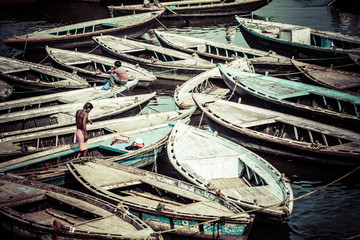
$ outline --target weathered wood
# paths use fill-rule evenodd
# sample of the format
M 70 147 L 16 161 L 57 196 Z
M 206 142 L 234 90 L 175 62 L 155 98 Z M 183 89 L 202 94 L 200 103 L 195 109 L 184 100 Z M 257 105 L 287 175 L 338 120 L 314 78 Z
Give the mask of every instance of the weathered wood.
M 152 4 L 148 6 L 144 6 L 143 4 L 130 5 L 112 6 L 108 6 L 111 15 L 114 16 L 126 14 L 131 14 L 143 12 L 153 11 L 155 10 L 166 9 L 166 11 L 162 16 L 162 18 L 179 18 L 184 21 L 188 21 L 185 17 L 212 17 L 228 15 L 243 14 L 247 14 L 260 8 L 270 3 L 273 0 L 249 0 L 235 1 L 229 2 L 218 0 L 187 0 L 185 1 L 175 1 Z
M 330 164 L 356 165 L 360 158 L 359 146 L 360 142 L 360 134 L 353 131 L 284 113 L 263 108 L 221 100 L 215 100 L 209 96 L 194 94 L 194 98 L 197 105 L 211 121 L 211 128 L 217 130 L 220 135 L 231 138 L 240 144 L 252 150 L 270 154 L 279 155 L 288 158 L 291 156 L 293 159 L 304 160 L 319 162 Z M 275 123 L 257 124 L 250 124 L 251 122 L 258 123 L 263 119 L 271 119 L 275 119 Z M 279 134 L 281 129 L 284 129 L 283 135 Z
M 241 207 L 247 209 L 256 209 L 260 206 L 266 206 L 279 203 L 293 197 L 291 186 L 280 179 L 281 175 L 278 171 L 265 160 L 239 145 L 206 131 L 187 125 L 177 122 L 169 138 L 167 148 L 169 160 L 178 173 L 191 182 L 204 189 L 216 191 L 220 191 Z M 277 208 L 260 210 L 255 213 L 268 219 L 276 219 L 281 222 L 288 217 L 292 210 L 291 204 L 288 212 L 284 212 L 281 207 Z M 260 191 L 265 187 L 271 191 Z M 192 151 L 187 151 L 187 149 L 192 149 Z
M 242 94 L 246 93 L 259 99 L 288 109 L 295 110 L 298 115 L 301 113 L 318 121 L 329 122 L 339 126 L 347 127 L 347 125 L 356 126 L 360 121 L 360 116 L 355 110 L 360 104 L 360 95 L 353 94 L 308 84 L 257 74 L 243 72 L 220 64 L 219 68 L 226 84 L 238 94 Z M 327 105 L 324 105 L 324 98 L 327 99 Z M 345 108 L 345 112 L 341 110 Z
M 18 48 L 22 50 L 26 47 L 27 50 L 36 49 L 42 49 L 46 46 L 65 48 L 73 48 L 93 45 L 92 37 L 104 34 L 105 35 L 113 35 L 121 37 L 125 36 L 132 37 L 139 37 L 149 30 L 164 11 L 164 9 L 160 9 L 162 10 L 141 14 L 137 14 L 112 18 L 99 19 L 85 22 L 62 26 L 35 32 L 2 40 L 3 43 L 11 47 Z M 78 31 L 78 29 L 82 29 L 82 31 Z
M 138 239 L 157 239 L 157 237 L 152 237 L 153 230 L 142 221 L 136 217 L 126 212 L 119 212 L 113 211 L 117 208 L 113 205 L 80 192 L 27 180 L 13 175 L 13 176 L 0 175 L 0 202 L 4 203 L 7 199 L 12 198 L 12 206 L 3 205 L 0 211 L 1 219 L 2 224 L 10 224 L 14 229 L 14 233 L 20 235 L 26 233 L 39 236 L 46 238 L 52 237 L 78 239 L 93 239 L 94 235 L 102 238 L 121 239 L 137 238 Z M 59 231 L 54 231 L 53 225 L 55 220 L 61 224 L 54 227 L 60 227 Z M 28 209 L 29 204 L 35 208 Z M 21 224 L 17 224 L 19 219 L 21 219 Z M 2 194 L 5 190 L 6 195 Z M 47 205 L 43 206 L 44 201 Z
M 99 194 L 103 196 L 109 201 L 114 203 L 120 201 L 132 211 L 143 217 L 154 229 L 164 230 L 178 228 L 189 221 L 199 223 L 205 219 L 210 220 L 222 216 L 229 216 L 237 212 L 240 213 L 238 209 L 234 208 L 224 199 L 222 205 L 212 200 L 216 198 L 212 193 L 201 190 L 193 185 L 161 175 L 142 170 L 111 163 L 98 159 L 90 159 L 90 161 L 80 164 L 69 163 L 68 166 L 70 171 L 77 180 L 87 189 L 95 194 Z M 175 233 L 183 235 L 190 235 L 202 238 L 208 238 L 215 233 L 206 227 L 203 233 L 198 229 L 184 229 L 181 231 L 176 230 Z M 222 239 L 246 239 L 247 232 L 229 234 L 221 229 L 218 233 Z M 251 220 L 246 214 L 241 218 L 231 223 L 233 227 L 240 226 L 250 229 Z M 121 186 L 125 183 L 133 180 L 140 180 L 141 184 Z M 124 188 L 132 194 L 117 194 L 117 192 L 122 192 Z M 228 226 L 228 221 L 225 220 L 224 226 Z M 174 222 L 170 219 L 176 219 L 179 221 Z M 163 222 L 158 220 L 163 218 Z M 187 202 L 183 201 L 187 198 Z M 161 191 L 162 194 L 157 193 Z
M 107 72 L 114 66 L 114 62 L 118 60 L 116 59 L 102 56 L 83 52 L 73 51 L 55 48 L 46 47 L 46 51 L 54 63 L 62 67 L 70 70 L 75 71 L 80 75 L 80 74 L 85 77 L 90 81 L 102 84 L 106 83 L 109 80 L 110 76 Z M 138 81 L 137 86 L 145 87 L 151 84 L 156 78 L 153 74 L 139 66 L 126 62 L 122 62 L 122 67 L 127 71 L 128 79 L 133 80 L 137 79 Z
M 185 81 L 204 71 L 215 67 L 216 65 L 198 57 L 199 56 L 193 56 L 182 52 L 148 43 L 110 36 L 99 36 L 92 39 L 105 51 L 117 57 L 135 64 L 139 64 L 143 68 L 152 72 L 156 77 L 181 81 Z

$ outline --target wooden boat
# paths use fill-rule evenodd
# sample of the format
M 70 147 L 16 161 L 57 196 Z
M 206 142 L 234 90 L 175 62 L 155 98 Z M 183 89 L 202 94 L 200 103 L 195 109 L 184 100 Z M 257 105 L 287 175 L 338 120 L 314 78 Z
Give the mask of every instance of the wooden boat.
M 360 74 L 352 72 L 325 67 L 317 65 L 300 62 L 293 59 L 291 61 L 294 66 L 299 70 L 306 79 L 308 81 L 317 85 L 334 89 L 346 91 L 352 93 L 360 94 Z
M 73 103 L 55 106 L 51 106 L 43 108 L 31 109 L 20 112 L 8 113 L 0 115 L 0 133 L 2 137 L 20 134 L 23 134 L 36 131 L 61 127 L 75 124 L 75 119 L 76 111 L 83 108 L 85 102 L 80 102 L 76 103 Z M 157 94 L 154 91 L 153 93 L 107 99 L 95 100 L 91 101 L 94 107 L 89 114 L 89 119 L 95 120 L 102 119 L 120 114 L 130 110 L 141 111 L 137 108 L 146 103 Z
M 9 84 L 4 81 L 0 80 L 0 102 L 5 100 L 9 98 L 13 92 L 14 91 L 14 87 L 13 86 Z
M 185 81 L 198 74 L 204 71 L 215 67 L 216 65 L 209 62 L 198 57 L 178 51 L 143 42 L 110 36 L 100 36 L 92 38 L 102 49 L 102 50 L 126 61 L 130 62 L 137 63 L 142 67 L 153 73 L 156 77 L 168 79 Z
M 199 129 L 192 126 L 177 122 L 170 135 L 167 145 L 167 152 L 169 160 L 172 165 L 177 171 L 181 177 L 205 190 L 221 191 L 229 200 L 233 201 L 245 210 L 255 210 L 256 217 L 262 218 L 268 221 L 271 220 L 284 222 L 291 213 L 293 208 L 293 196 L 292 188 L 288 182 L 284 181 L 280 172 L 275 169 L 271 164 L 261 157 L 241 146 L 224 138 L 204 130 Z M 191 151 L 186 151 L 186 149 L 191 149 Z
M 329 66 L 332 64 L 335 66 L 344 66 L 353 63 L 348 54 L 349 52 L 360 56 L 360 38 L 353 36 L 345 35 L 338 33 L 320 30 L 307 27 L 261 20 L 250 19 L 237 16 L 235 16 L 241 31 L 246 41 L 250 47 L 260 49 L 266 51 L 272 50 L 279 54 L 292 58 L 293 57 L 302 61 L 307 61 L 313 64 Z
M 225 82 L 231 89 L 239 94 L 245 93 L 256 98 L 275 105 L 278 108 L 290 109 L 295 110 L 294 114 L 298 113 L 308 117 L 316 118 L 319 121 L 325 121 L 332 124 L 338 124 L 344 127 L 351 127 L 356 128 L 360 121 L 360 96 L 353 94 L 294 81 L 252 73 L 243 72 L 223 66 L 219 66 L 219 69 Z
M 115 89 L 101 90 L 102 86 L 98 86 L 94 85 L 94 87 L 85 88 L 76 90 L 66 91 L 38 96 L 17 99 L 4 102 L 0 102 L 0 114 L 10 113 L 32 109 L 71 103 L 89 101 L 100 99 L 104 99 L 124 95 L 131 91 L 137 84 L 138 80 L 128 81 L 128 83 Z
M 213 131 L 217 131 L 220 135 L 230 139 L 247 148 L 257 152 L 280 156 L 287 159 L 293 159 L 317 162 L 321 163 L 343 165 L 358 165 L 360 158 L 360 134 L 351 130 L 341 128 L 300 117 L 263 108 L 228 101 L 216 100 L 208 96 L 194 95 L 194 99 L 198 107 L 204 112 L 207 122 Z
M 125 206 L 129 207 L 129 211 L 140 218 L 156 231 L 166 231 L 171 230 L 172 233 L 185 236 L 189 236 L 197 238 L 205 238 L 212 239 L 214 235 L 221 239 L 247 239 L 253 221 L 253 217 L 245 213 L 239 208 L 224 199 L 216 198 L 215 194 L 203 190 L 192 184 L 151 172 L 134 168 L 97 159 L 92 159 L 82 164 L 77 164 L 69 163 L 68 166 L 71 173 L 82 186 L 88 191 L 112 203 L 122 202 Z M 218 221 L 222 219 L 222 224 Z
M 114 63 L 117 59 L 107 57 L 93 54 L 67 50 L 55 48 L 46 47 L 47 54 L 55 64 L 64 68 L 71 71 L 75 71 L 79 75 L 85 78 L 90 82 L 93 82 L 105 84 L 109 80 L 110 76 L 107 72 L 114 66 Z M 144 69 L 137 65 L 131 64 L 126 62 L 122 62 L 122 66 L 127 72 L 129 80 L 137 79 L 138 81 L 137 86 L 146 87 L 150 85 L 156 78 L 153 74 Z
M 192 97 L 192 93 L 204 93 L 218 96 L 224 98 L 231 98 L 231 91 L 224 82 L 221 77 L 218 67 L 214 68 L 206 71 L 192 78 L 185 82 L 180 86 L 175 89 L 174 96 L 174 100 L 177 105 L 181 108 L 187 108 L 195 106 L 195 104 Z M 227 64 L 242 71 L 252 72 L 254 71 L 250 62 L 243 58 L 241 59 L 237 59 Z
M 43 92 L 57 92 L 61 90 L 69 90 L 76 89 L 85 88 L 90 86 L 85 79 L 73 74 L 48 66 L 11 58 L 3 57 L 0 56 L 0 78 L 6 81 L 17 89 L 24 89 L 28 91 L 33 90 L 40 90 Z
M 25 179 L 14 175 L 8 175 L 0 174 L 0 224 L 3 229 L 19 237 L 30 239 L 114 239 L 120 240 L 131 239 L 159 239 L 152 229 L 137 217 L 128 212 L 122 205 L 115 206 L 95 197 L 76 191 Z
M 186 118 L 194 112 L 195 108 L 192 109 L 134 116 L 97 122 L 92 125 L 88 126 L 89 143 L 89 156 L 106 157 L 107 160 L 117 162 L 126 165 L 141 167 L 148 165 L 154 162 L 156 155 L 160 153 L 173 127 L 172 122 L 181 119 Z M 75 135 L 75 126 L 68 127 L 36 132 L 25 135 L 17 135 L 1 139 L 0 143 L 2 160 L 0 167 L 3 171 L 10 171 L 27 168 L 26 170 L 38 171 L 41 166 L 48 166 L 54 162 L 58 164 L 69 160 L 73 160 L 79 150 Z M 145 146 L 140 149 L 134 150 L 126 148 L 137 138 L 141 138 Z M 10 159 L 11 155 L 14 159 L 5 161 L 6 158 Z
M 33 49 L 42 49 L 46 46 L 65 48 L 71 48 L 89 46 L 93 45 L 92 37 L 103 34 L 119 36 L 139 37 L 149 30 L 165 10 L 161 9 L 161 10 L 147 13 L 101 19 L 89 21 L 38 31 L 33 33 L 16 36 L 6 39 L 2 39 L 2 42 L 10 47 L 26 50 Z
M 290 62 L 290 58 L 278 55 L 273 52 L 267 52 L 251 48 L 241 46 L 229 43 L 225 43 L 204 39 L 162 31 L 154 30 L 155 35 L 162 45 L 181 51 L 192 54 L 196 54 L 200 57 L 215 63 L 226 63 L 238 58 L 248 58 L 253 65 L 257 73 L 274 72 L 278 73 L 281 72 L 292 72 L 294 69 Z
M 166 12 L 160 17 L 164 18 L 185 17 L 213 17 L 240 14 L 247 14 L 269 4 L 273 0 L 234 0 L 230 1 L 212 0 L 190 0 L 188 1 L 175 1 L 160 3 L 156 5 L 146 6 L 142 4 L 132 5 L 108 6 L 111 15 L 129 14 L 145 12 L 163 9 L 165 8 Z
M 349 57 L 353 60 L 353 62 L 359 66 L 360 66 L 360 55 L 352 54 L 353 53 L 348 53 Z

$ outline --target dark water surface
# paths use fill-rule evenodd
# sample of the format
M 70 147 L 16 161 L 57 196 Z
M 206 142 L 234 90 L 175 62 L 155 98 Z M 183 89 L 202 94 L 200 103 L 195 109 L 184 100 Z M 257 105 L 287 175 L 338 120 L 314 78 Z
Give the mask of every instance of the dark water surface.
M 356 239 L 351 237 L 360 235 L 360 172 L 358 171 L 344 179 L 321 190 L 295 201 L 293 212 L 286 224 L 280 225 L 274 225 L 255 223 L 249 239 Z M 20 35 L 42 29 L 94 19 L 110 17 L 105 4 L 77 2 L 49 1 L 40 1 L 42 2 L 24 7 L 0 8 L 0 38 L 6 38 L 15 34 Z M 254 13 L 259 17 L 281 22 L 307 26 L 351 35 L 360 36 L 360 16 L 331 9 L 327 7 L 328 0 L 274 0 L 270 4 Z M 281 172 L 285 173 L 291 180 L 295 198 L 309 193 L 339 178 L 352 170 L 352 168 L 338 167 L 314 164 L 286 159 L 277 159 L 267 156 L 263 156 Z M 247 46 L 236 26 L 237 24 L 233 17 L 212 19 L 208 18 L 200 20 L 190 19 L 190 25 L 184 25 L 181 19 L 163 22 L 169 30 L 179 33 Z M 173 87 L 169 89 L 156 89 L 160 96 L 152 104 L 167 110 L 174 110 L 175 106 L 172 101 Z M 8 48 L 0 42 L 0 55 L 10 57 L 15 55 L 22 57 L 22 52 Z M 158 167 L 160 172 L 175 176 L 174 172 L 166 166 L 166 157 L 161 157 L 158 162 Z M 26 60 L 41 59 L 47 55 L 34 56 L 30 54 L 23 55 Z M 136 1 L 116 1 L 113 5 L 122 3 L 129 4 Z M 153 40 L 154 36 L 150 33 L 144 35 L 144 38 Z M 181 239 L 180 237 L 166 236 L 165 239 Z M 17 97 L 27 97 L 23 94 L 18 94 Z M 14 238 L 10 235 L 5 238 Z

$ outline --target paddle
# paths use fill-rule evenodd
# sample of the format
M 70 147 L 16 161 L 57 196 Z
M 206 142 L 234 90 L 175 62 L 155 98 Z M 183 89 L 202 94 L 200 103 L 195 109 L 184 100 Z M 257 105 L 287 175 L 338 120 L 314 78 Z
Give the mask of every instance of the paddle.
M 180 15 L 178 14 L 170 8 L 164 5 L 157 1 L 156 0 L 156 4 L 157 4 L 166 9 L 181 19 L 188 24 L 190 23 L 190 21 L 184 18 Z

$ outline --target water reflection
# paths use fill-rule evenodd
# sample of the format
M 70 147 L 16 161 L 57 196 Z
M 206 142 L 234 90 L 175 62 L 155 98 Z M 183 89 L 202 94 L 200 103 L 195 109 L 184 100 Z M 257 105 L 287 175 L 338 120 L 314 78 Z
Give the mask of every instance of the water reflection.
M 255 223 L 251 233 L 250 239 L 308 239 L 351 236 L 360 234 L 360 223 L 358 214 L 360 210 L 360 171 L 329 187 L 296 201 L 294 205 L 294 211 L 285 225 L 272 225 Z M 19 35 L 35 31 L 39 28 L 43 29 L 92 19 L 108 17 L 106 5 L 79 2 L 55 3 L 51 1 L 41 1 L 41 4 L 29 8 L 8 10 L 0 9 L 0 38 L 10 37 L 14 34 Z M 333 10 L 327 7 L 328 0 L 274 0 L 269 5 L 255 12 L 256 16 L 269 19 L 275 21 L 306 26 L 353 35 L 360 36 L 360 16 Z M 268 156 L 263 156 L 281 172 L 291 179 L 295 197 L 299 197 L 327 184 L 351 171 L 351 168 L 344 168 L 276 158 Z M 247 46 L 241 34 L 233 17 L 217 18 L 191 19 L 186 23 L 180 19 L 161 21 L 170 31 L 176 33 Z M 151 89 L 137 89 L 137 93 L 157 91 L 159 97 L 151 102 L 148 109 L 143 111 L 175 110 L 176 107 L 172 98 L 174 88 L 181 83 L 173 83 L 173 85 L 163 84 L 154 85 Z M 159 171 L 176 177 L 176 173 L 167 167 L 166 156 L 160 156 L 157 163 Z M 18 50 L 13 50 L 0 43 L 0 55 L 11 57 L 22 52 Z M 157 41 L 151 32 L 144 36 L 146 40 Z M 182 239 L 184 238 L 165 235 L 165 239 Z M 44 55 L 37 58 L 37 62 L 43 59 Z M 165 29 L 159 24 L 157 29 Z M 26 56 L 34 60 L 34 56 Z

